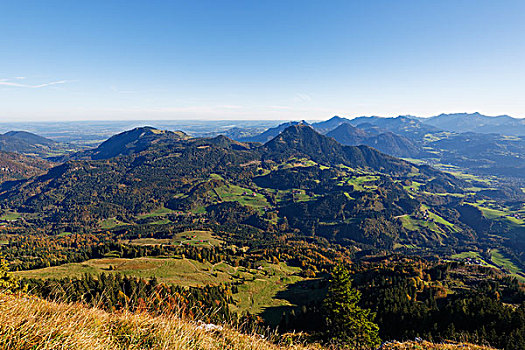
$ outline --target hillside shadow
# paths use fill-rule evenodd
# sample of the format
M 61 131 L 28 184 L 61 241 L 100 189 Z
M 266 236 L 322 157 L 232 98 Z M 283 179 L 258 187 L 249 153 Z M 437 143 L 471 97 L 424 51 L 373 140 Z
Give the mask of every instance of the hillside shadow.
M 268 307 L 261 313 L 261 317 L 269 324 L 274 326 L 278 325 L 284 313 L 316 302 L 320 302 L 325 297 L 327 289 L 327 281 L 319 277 L 319 279 L 306 280 L 287 285 L 286 289 L 280 291 L 275 295 L 274 299 L 279 299 L 288 301 L 291 305 L 287 306 L 280 306 Z

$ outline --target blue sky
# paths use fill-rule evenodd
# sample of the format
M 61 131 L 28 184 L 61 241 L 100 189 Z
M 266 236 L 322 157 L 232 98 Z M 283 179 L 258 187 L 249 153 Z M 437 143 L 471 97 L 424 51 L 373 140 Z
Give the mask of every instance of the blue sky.
M 0 3 L 0 120 L 162 119 L 326 119 L 334 115 L 353 117 L 363 115 L 395 116 L 405 114 L 429 116 L 445 112 L 481 112 L 489 115 L 506 114 L 525 118 L 525 1 L 444 0 L 324 1 L 297 0 L 177 1 L 40 1 L 8 0 Z

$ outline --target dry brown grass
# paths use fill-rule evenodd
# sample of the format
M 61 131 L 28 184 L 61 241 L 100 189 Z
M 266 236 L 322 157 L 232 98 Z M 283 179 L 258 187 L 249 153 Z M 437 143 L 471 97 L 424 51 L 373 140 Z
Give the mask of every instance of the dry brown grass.
M 145 314 L 133 314 L 128 312 L 110 313 L 94 308 L 89 308 L 80 304 L 68 304 L 45 301 L 35 297 L 0 294 L 0 350 L 65 350 L 69 349 L 80 350 L 150 349 L 157 350 L 293 350 L 324 349 L 317 345 L 301 346 L 280 346 L 266 340 L 255 334 L 249 335 L 241 333 L 229 327 L 225 327 L 222 331 L 207 331 L 198 328 L 198 324 L 175 317 L 155 317 Z M 437 345 L 426 342 L 409 342 L 385 345 L 381 349 L 396 350 L 433 349 L 440 350 L 464 349 L 489 350 L 488 348 L 465 344 L 452 345 L 448 344 Z
M 153 317 L 145 314 L 119 313 L 110 313 L 76 304 L 66 304 L 50 302 L 31 297 L 18 297 L 10 295 L 0 295 L 0 349 L 30 349 L 34 350 L 69 349 L 79 350 L 83 349 L 102 350 L 126 349 L 215 350 L 229 349 L 252 350 L 277 350 L 285 348 L 273 344 L 256 335 L 245 335 L 227 327 L 222 331 L 209 332 L 197 328 L 197 323 L 188 322 L 176 317 Z M 296 346 L 285 349 L 305 349 L 304 347 Z

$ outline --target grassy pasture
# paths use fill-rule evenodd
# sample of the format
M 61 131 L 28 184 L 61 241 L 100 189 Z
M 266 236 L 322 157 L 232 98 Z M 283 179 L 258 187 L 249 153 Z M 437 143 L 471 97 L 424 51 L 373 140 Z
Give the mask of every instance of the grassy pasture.
M 473 251 L 465 251 L 451 256 L 452 259 L 465 259 L 467 258 L 476 259 L 482 262 L 487 266 L 492 267 L 497 267 L 489 260 L 487 260 L 482 257 L 479 252 Z
M 220 200 L 227 202 L 236 201 L 243 205 L 249 206 L 257 208 L 261 208 L 269 206 L 268 202 L 266 200 L 265 196 L 250 189 L 244 188 L 239 186 L 228 184 L 229 185 L 222 186 L 215 189 L 216 192 L 220 198 Z
M 492 249 L 490 252 L 491 256 L 491 260 L 495 265 L 508 271 L 512 276 L 517 277 L 523 281 L 525 278 L 525 273 L 521 270 L 507 257 L 501 252 L 497 249 Z
M 447 230 L 446 231 L 441 227 L 436 224 L 436 222 L 418 219 L 415 218 L 409 215 L 399 217 L 404 228 L 411 231 L 418 231 L 423 228 L 427 228 L 435 233 L 440 236 L 447 236 L 449 232 L 455 230 L 454 226 L 446 226 Z
M 73 263 L 40 269 L 15 272 L 18 277 L 43 279 L 56 278 L 80 278 L 85 274 L 116 273 L 143 278 L 156 277 L 160 282 L 185 286 L 198 286 L 239 281 L 245 281 L 245 283 L 239 286 L 239 293 L 234 295 L 237 305 L 232 307 L 236 310 L 243 312 L 248 311 L 253 314 L 258 314 L 269 308 L 292 307 L 295 299 L 287 297 L 283 299 L 279 298 L 280 293 L 294 294 L 301 293 L 302 288 L 298 282 L 306 280 L 299 276 L 300 269 L 286 265 L 285 263 L 273 264 L 262 262 L 261 268 L 253 269 L 232 266 L 223 262 L 215 264 L 207 263 L 201 263 L 195 260 L 179 258 L 152 258 L 144 257 L 132 259 L 114 258 L 94 259 L 81 263 Z M 271 314 L 274 318 L 279 316 Z
M 371 175 L 365 175 L 361 176 L 350 176 L 346 181 L 347 184 L 353 185 L 354 189 L 358 191 L 365 191 L 372 190 L 377 188 L 378 187 L 372 184 L 371 184 L 379 179 L 379 176 Z
M 15 221 L 21 217 L 22 217 L 22 215 L 16 212 L 8 211 L 10 212 L 6 212 L 0 216 L 0 221 Z
M 218 246 L 224 242 L 217 237 L 216 237 L 213 232 L 207 231 L 187 231 L 180 233 L 176 233 L 172 239 L 166 239 L 144 238 L 129 240 L 125 242 L 140 245 L 158 245 L 162 244 L 169 245 L 181 245 L 204 246 Z
M 163 216 L 174 212 L 173 210 L 163 207 L 160 208 L 155 210 L 149 213 L 147 213 L 141 214 L 136 217 L 140 218 L 144 218 L 151 217 Z
M 190 259 L 164 258 L 150 258 L 145 257 L 133 259 L 113 258 L 94 259 L 81 263 L 71 263 L 58 266 L 34 270 L 22 271 L 16 273 L 21 277 L 49 279 L 47 278 L 81 277 L 85 274 L 116 273 L 143 278 L 150 278 L 155 277 L 161 282 L 186 286 L 192 286 L 212 284 L 217 284 L 232 281 L 232 277 L 226 272 L 220 269 L 214 269 L 213 265 L 209 263 L 201 263 Z
M 100 228 L 105 229 L 110 229 L 114 228 L 118 226 L 124 225 L 126 224 L 120 221 L 115 218 L 106 218 L 108 219 L 101 220 L 99 223 Z

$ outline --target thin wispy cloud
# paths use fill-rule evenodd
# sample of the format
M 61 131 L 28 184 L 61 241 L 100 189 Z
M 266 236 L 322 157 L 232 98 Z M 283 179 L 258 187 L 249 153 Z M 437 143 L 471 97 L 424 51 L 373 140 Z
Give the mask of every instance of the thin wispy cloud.
M 21 88 L 37 89 L 51 86 L 64 84 L 68 82 L 67 80 L 62 80 L 54 81 L 38 84 L 25 84 L 14 81 L 11 80 L 13 79 L 0 79 L 0 86 L 14 87 Z M 26 78 L 24 77 L 16 77 L 15 80 L 23 80 Z
M 310 102 L 312 99 L 310 95 L 305 93 L 296 93 L 295 97 L 294 98 L 294 102 Z

